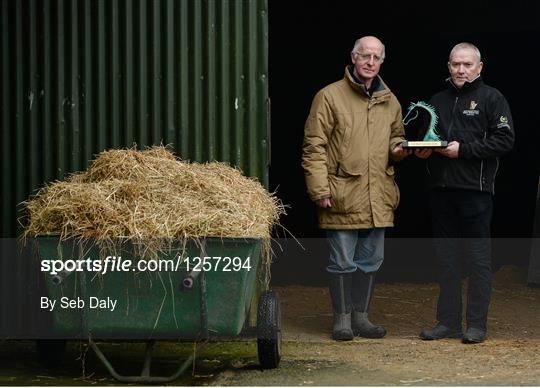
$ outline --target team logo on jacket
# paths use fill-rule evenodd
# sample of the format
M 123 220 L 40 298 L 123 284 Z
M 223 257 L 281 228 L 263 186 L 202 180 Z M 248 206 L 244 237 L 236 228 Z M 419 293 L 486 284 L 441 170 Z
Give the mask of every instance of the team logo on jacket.
M 508 123 L 508 117 L 501 115 L 499 119 L 499 123 L 497 124 L 497 128 L 510 128 L 510 127 Z
M 475 116 L 479 115 L 479 110 L 477 109 L 476 108 L 478 104 L 476 101 L 472 100 L 471 101 L 469 107 L 469 109 L 463 111 L 463 114 L 467 116 Z

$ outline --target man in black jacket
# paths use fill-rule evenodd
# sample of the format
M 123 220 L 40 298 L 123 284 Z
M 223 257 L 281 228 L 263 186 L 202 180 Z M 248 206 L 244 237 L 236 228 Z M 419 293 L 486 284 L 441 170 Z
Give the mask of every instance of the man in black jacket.
M 491 292 L 491 256 L 490 227 L 493 206 L 494 184 L 500 157 L 513 149 L 514 133 L 510 109 L 506 99 L 498 90 L 483 83 L 480 74 L 483 66 L 479 50 L 471 43 L 460 43 L 451 50 L 448 65 L 449 73 L 448 88 L 434 95 L 429 102 L 434 106 L 439 117 L 438 131 L 448 142 L 448 146 L 433 153 L 429 152 L 417 153 L 419 157 L 428 157 L 427 164 L 430 186 L 430 207 L 435 246 L 440 266 L 440 292 L 437 307 L 437 324 L 434 328 L 422 331 L 419 336 L 426 341 L 444 338 L 461 338 L 466 343 L 484 342 L 486 335 L 486 324 Z M 469 275 L 466 316 L 467 330 L 462 336 L 461 298 L 462 258 L 467 268 Z

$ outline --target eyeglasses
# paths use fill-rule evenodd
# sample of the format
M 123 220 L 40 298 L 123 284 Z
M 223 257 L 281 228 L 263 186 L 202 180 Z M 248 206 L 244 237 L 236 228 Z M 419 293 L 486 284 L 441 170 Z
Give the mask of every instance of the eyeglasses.
M 372 61 L 377 64 L 382 62 L 383 60 L 383 58 L 377 55 L 373 54 L 364 54 L 359 52 L 355 52 L 362 62 L 369 62 L 370 60 L 374 60 Z

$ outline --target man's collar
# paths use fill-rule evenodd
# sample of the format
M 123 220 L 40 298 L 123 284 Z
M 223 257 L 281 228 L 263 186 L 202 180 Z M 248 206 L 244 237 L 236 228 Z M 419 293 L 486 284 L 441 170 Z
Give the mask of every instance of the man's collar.
M 480 73 L 478 76 L 471 81 L 466 81 L 461 88 L 458 88 L 453 82 L 451 77 L 448 77 L 446 80 L 449 85 L 453 88 L 458 91 L 466 91 L 475 89 L 480 86 L 482 82 L 483 82 Z
M 356 84 L 362 85 L 362 86 L 368 95 L 372 97 L 373 93 L 381 89 L 380 79 L 378 75 L 372 80 L 370 88 L 366 88 L 365 83 L 360 80 L 355 74 L 354 72 L 354 68 L 351 64 L 348 68 L 349 73 Z

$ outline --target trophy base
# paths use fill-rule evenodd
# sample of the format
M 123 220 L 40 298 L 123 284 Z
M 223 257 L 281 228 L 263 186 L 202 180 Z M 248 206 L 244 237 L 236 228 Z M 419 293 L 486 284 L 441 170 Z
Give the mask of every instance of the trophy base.
M 448 143 L 447 141 L 407 141 L 407 140 L 402 142 L 402 147 L 405 148 L 411 149 L 420 148 L 443 148 L 447 147 Z

